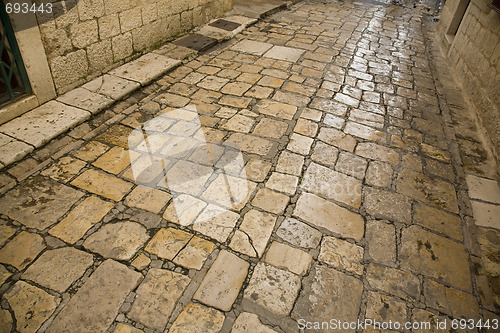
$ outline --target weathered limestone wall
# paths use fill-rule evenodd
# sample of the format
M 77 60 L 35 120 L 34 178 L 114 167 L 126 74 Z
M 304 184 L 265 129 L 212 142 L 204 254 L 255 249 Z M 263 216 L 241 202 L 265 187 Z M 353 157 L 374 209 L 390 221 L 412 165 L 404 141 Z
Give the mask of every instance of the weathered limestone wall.
M 449 27 L 458 24 L 456 13 L 464 3 L 459 0 L 448 0 L 444 7 L 438 29 L 442 38 L 441 42 L 448 50 L 448 56 L 455 71 L 470 99 L 479 112 L 480 118 L 488 133 L 493 143 L 496 154 L 497 162 L 499 162 L 500 152 L 500 14 L 487 6 L 493 1 L 489 0 L 471 0 L 466 10 L 455 36 L 446 35 L 449 31 Z
M 166 41 L 223 14 L 232 8 L 233 0 L 67 0 L 65 1 L 54 1 L 55 18 L 38 15 L 40 31 L 57 92 L 61 94 L 147 51 L 159 46 Z

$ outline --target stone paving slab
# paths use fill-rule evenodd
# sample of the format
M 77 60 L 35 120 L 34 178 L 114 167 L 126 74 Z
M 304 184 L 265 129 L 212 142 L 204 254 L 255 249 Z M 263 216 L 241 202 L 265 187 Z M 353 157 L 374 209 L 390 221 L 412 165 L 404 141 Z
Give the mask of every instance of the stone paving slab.
M 20 141 L 6 135 L 0 133 L 0 159 L 1 167 L 11 164 L 21 159 L 25 156 L 30 153 L 34 150 L 33 146 L 22 141 Z
M 136 287 L 138 283 L 142 278 L 141 274 L 130 269 L 124 265 L 112 260 L 106 260 L 98 268 L 64 307 L 47 329 L 47 332 L 100 332 L 104 331 L 109 327 L 116 316 L 121 305 L 130 291 Z
M 126 96 L 140 87 L 140 83 L 112 75 L 106 74 L 83 85 L 82 88 L 86 89 L 92 92 L 100 94 L 108 97 L 114 100 L 119 100 Z
M 7 123 L 0 126 L 0 132 L 8 135 L 38 148 L 60 134 L 89 118 L 91 114 L 83 109 L 72 107 L 56 101 L 51 101 L 19 117 L 12 120 Z
M 100 112 L 114 103 L 114 100 L 103 95 L 92 92 L 83 88 L 79 88 L 72 90 L 65 94 L 58 97 L 57 101 L 76 107 L 86 110 L 94 114 Z
M 166 72 L 178 66 L 181 62 L 180 60 L 172 59 L 162 55 L 151 53 L 149 53 L 133 61 L 119 67 L 109 72 L 109 74 L 119 77 L 138 82 L 143 86 L 146 85 Z

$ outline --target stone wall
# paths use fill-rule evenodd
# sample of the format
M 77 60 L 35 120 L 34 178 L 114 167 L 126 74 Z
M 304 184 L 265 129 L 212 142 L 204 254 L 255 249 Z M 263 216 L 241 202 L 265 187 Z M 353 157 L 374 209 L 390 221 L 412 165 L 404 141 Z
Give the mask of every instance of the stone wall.
M 470 100 L 478 111 L 482 123 L 486 129 L 494 146 L 497 161 L 500 165 L 500 40 L 500 15 L 488 6 L 493 0 L 471 0 L 469 4 L 463 0 L 448 0 L 444 7 L 438 29 L 442 43 L 447 51 L 449 59 L 455 72 Z M 465 14 L 460 22 L 461 7 L 466 8 Z M 458 29 L 454 35 L 454 29 L 449 30 L 458 24 Z
M 54 1 L 54 14 L 49 16 L 37 14 L 42 40 L 52 74 L 57 93 L 61 94 L 149 50 L 156 48 L 165 42 L 213 19 L 221 16 L 232 7 L 233 0 L 68 0 L 64 1 Z

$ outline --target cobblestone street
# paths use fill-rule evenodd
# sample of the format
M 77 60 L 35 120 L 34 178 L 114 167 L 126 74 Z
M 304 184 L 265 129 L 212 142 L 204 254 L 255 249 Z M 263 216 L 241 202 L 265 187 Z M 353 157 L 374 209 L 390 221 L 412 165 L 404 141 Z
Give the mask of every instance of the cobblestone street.
M 500 196 L 496 168 L 465 101 L 433 39 L 433 24 L 424 6 L 399 6 L 371 0 L 338 2 L 313 0 L 300 2 L 257 22 L 230 39 L 201 54 L 170 43 L 161 49 L 164 56 L 183 61 L 178 67 L 30 154 L 25 159 L 1 170 L 0 225 L 0 332 L 324 332 L 321 322 L 362 322 L 366 319 L 402 324 L 391 328 L 397 332 L 482 332 L 481 328 L 452 329 L 452 319 L 490 320 L 492 333 L 500 315 Z M 382 332 L 382 328 L 341 327 L 340 332 Z M 430 329 L 404 329 L 404 323 L 430 323 Z M 91 83 L 82 86 L 96 92 L 110 86 Z

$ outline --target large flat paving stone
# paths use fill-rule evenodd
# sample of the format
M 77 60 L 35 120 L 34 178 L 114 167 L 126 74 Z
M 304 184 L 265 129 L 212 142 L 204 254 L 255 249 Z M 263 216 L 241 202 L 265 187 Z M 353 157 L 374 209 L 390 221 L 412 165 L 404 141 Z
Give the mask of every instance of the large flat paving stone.
M 83 85 L 82 87 L 92 92 L 100 94 L 106 96 L 111 99 L 115 100 L 119 100 L 121 99 L 140 87 L 140 83 L 119 77 L 113 75 L 105 74 Z
M 162 331 L 165 327 L 174 308 L 177 301 L 182 295 L 190 280 L 187 276 L 166 270 L 153 268 L 149 270 L 148 274 L 137 290 L 135 299 L 131 309 L 128 315 L 130 319 L 138 322 L 152 329 Z
M 57 101 L 50 101 L 31 111 L 0 126 L 0 132 L 8 135 L 37 147 L 41 146 L 53 138 L 61 134 L 72 127 L 89 118 L 91 113 L 82 109 L 69 106 Z
M 93 333 L 106 331 L 113 321 L 118 313 L 120 307 L 129 293 L 135 288 L 142 277 L 142 275 L 113 260 L 105 260 L 96 270 L 84 284 L 70 300 L 57 316 L 48 328 L 46 332 L 60 333 L 65 332 L 83 332 Z
M 32 281 L 40 285 L 51 289 L 61 293 L 65 291 L 74 281 L 82 276 L 86 270 L 93 262 L 93 258 L 91 254 L 69 247 L 46 251 L 30 266 L 22 276 L 23 279 Z
M 28 154 L 34 150 L 34 147 L 24 142 L 15 139 L 6 135 L 0 133 L 0 163 L 4 165 L 8 165 L 13 163 L 21 159 Z
M 401 194 L 370 187 L 364 187 L 364 202 L 363 204 L 367 213 L 376 218 L 383 218 L 403 223 L 409 224 L 411 221 L 411 200 L 407 197 Z
M 468 256 L 464 245 L 444 237 L 439 236 L 423 229 L 418 226 L 411 226 L 402 231 L 401 248 L 399 258 L 402 268 L 419 274 L 427 275 L 462 289 L 469 290 L 471 287 L 471 277 Z
M 16 328 L 18 332 L 26 333 L 31 332 L 36 332 L 41 325 L 50 317 L 55 310 L 59 302 L 57 298 L 49 294 L 41 289 L 31 285 L 23 281 L 18 281 L 4 296 L 14 313 L 16 320 Z M 1 323 L 3 327 L 5 323 Z
M 361 181 L 355 178 L 333 170 L 315 163 L 311 163 L 307 170 L 301 185 L 301 187 L 307 191 L 318 195 L 324 198 L 331 199 L 344 203 L 355 208 L 359 208 L 361 203 Z
M 243 40 L 231 47 L 232 50 L 257 55 L 261 55 L 263 54 L 273 46 L 272 44 L 266 43 L 250 40 L 244 39 L 246 40 Z
M 52 181 L 40 176 L 36 176 L 27 180 L 7 193 L 4 198 L 0 201 L 0 213 L 4 214 L 30 228 L 35 228 L 39 230 L 43 230 L 52 225 L 69 210 L 71 206 L 83 196 L 83 193 L 67 186 Z
M 261 323 L 258 316 L 252 313 L 246 312 L 242 312 L 237 318 L 232 327 L 232 333 L 249 333 L 253 332 L 266 333 L 275 333 L 276 331 L 265 325 Z
M 263 56 L 269 58 L 280 60 L 283 60 L 293 62 L 297 62 L 302 55 L 305 51 L 300 49 L 288 47 L 280 46 L 274 46 L 266 52 Z
M 82 109 L 86 110 L 94 114 L 105 109 L 107 107 L 114 103 L 114 101 L 108 97 L 88 90 L 83 88 L 76 88 L 57 98 L 57 101 Z
M 43 239 L 40 235 L 23 231 L 17 235 L 0 250 L 0 263 L 8 264 L 20 270 L 24 269 L 29 264 L 37 257 L 39 253 L 45 249 L 45 245 Z
M 131 62 L 124 64 L 108 73 L 119 77 L 138 82 L 142 85 L 146 85 L 166 72 L 182 63 L 181 60 L 173 59 L 163 55 L 153 53 L 149 53 Z
M 466 181 L 469 188 L 469 194 L 472 199 L 477 199 L 493 203 L 500 204 L 500 188 L 497 182 L 494 180 L 483 178 L 472 175 L 466 175 Z
M 227 251 L 222 250 L 200 285 L 193 298 L 205 304 L 219 309 L 223 311 L 229 311 L 237 297 L 244 281 L 247 275 L 250 264 L 244 260 Z
M 428 176 L 411 170 L 405 169 L 399 175 L 396 186 L 398 192 L 413 198 L 427 203 L 433 206 L 449 210 L 454 213 L 459 213 L 455 187 L 450 183 L 437 179 L 431 178 Z
M 130 260 L 135 254 L 149 238 L 149 236 L 145 227 L 138 223 L 130 222 L 116 222 L 118 223 L 106 224 L 99 229 L 99 230 L 88 237 L 83 244 L 86 249 L 99 254 L 106 258 L 111 258 L 119 260 Z
M 355 239 L 356 241 L 360 241 L 364 233 L 364 221 L 361 215 L 357 214 L 313 194 L 304 192 L 299 198 L 293 213 L 293 215 L 306 221 L 318 227 L 326 229 L 331 232 L 341 235 L 341 236 Z
M 225 317 L 223 313 L 212 308 L 195 303 L 189 303 L 177 318 L 170 328 L 169 333 L 181 333 L 185 332 L 202 333 L 216 333 L 220 331 L 223 325 Z
M 75 186 L 112 200 L 119 201 L 129 192 L 133 185 L 123 180 L 100 171 L 92 169 L 89 169 L 72 181 L 71 184 Z
M 110 211 L 114 204 L 93 196 L 87 198 L 80 203 L 63 219 L 56 225 L 49 230 L 49 234 L 62 240 L 68 243 L 73 244 L 83 237 L 90 228 L 97 223 Z
M 245 291 L 244 295 L 244 299 L 249 302 L 254 303 L 277 315 L 287 316 L 291 311 L 300 289 L 301 285 L 300 277 L 288 271 L 283 270 L 261 262 L 255 268 L 248 286 Z
M 294 307 L 292 314 L 292 318 L 296 320 L 303 319 L 316 322 L 330 321 L 332 318 L 344 321 L 356 321 L 360 310 L 361 301 L 361 297 L 363 290 L 363 285 L 361 281 L 353 277 L 322 265 L 315 265 L 308 277 L 304 282 L 304 286 Z
M 315 248 L 319 245 L 322 235 L 319 231 L 315 229 L 304 223 L 292 218 L 287 218 L 282 222 L 281 226 L 277 229 L 276 235 L 293 245 L 305 248 Z

